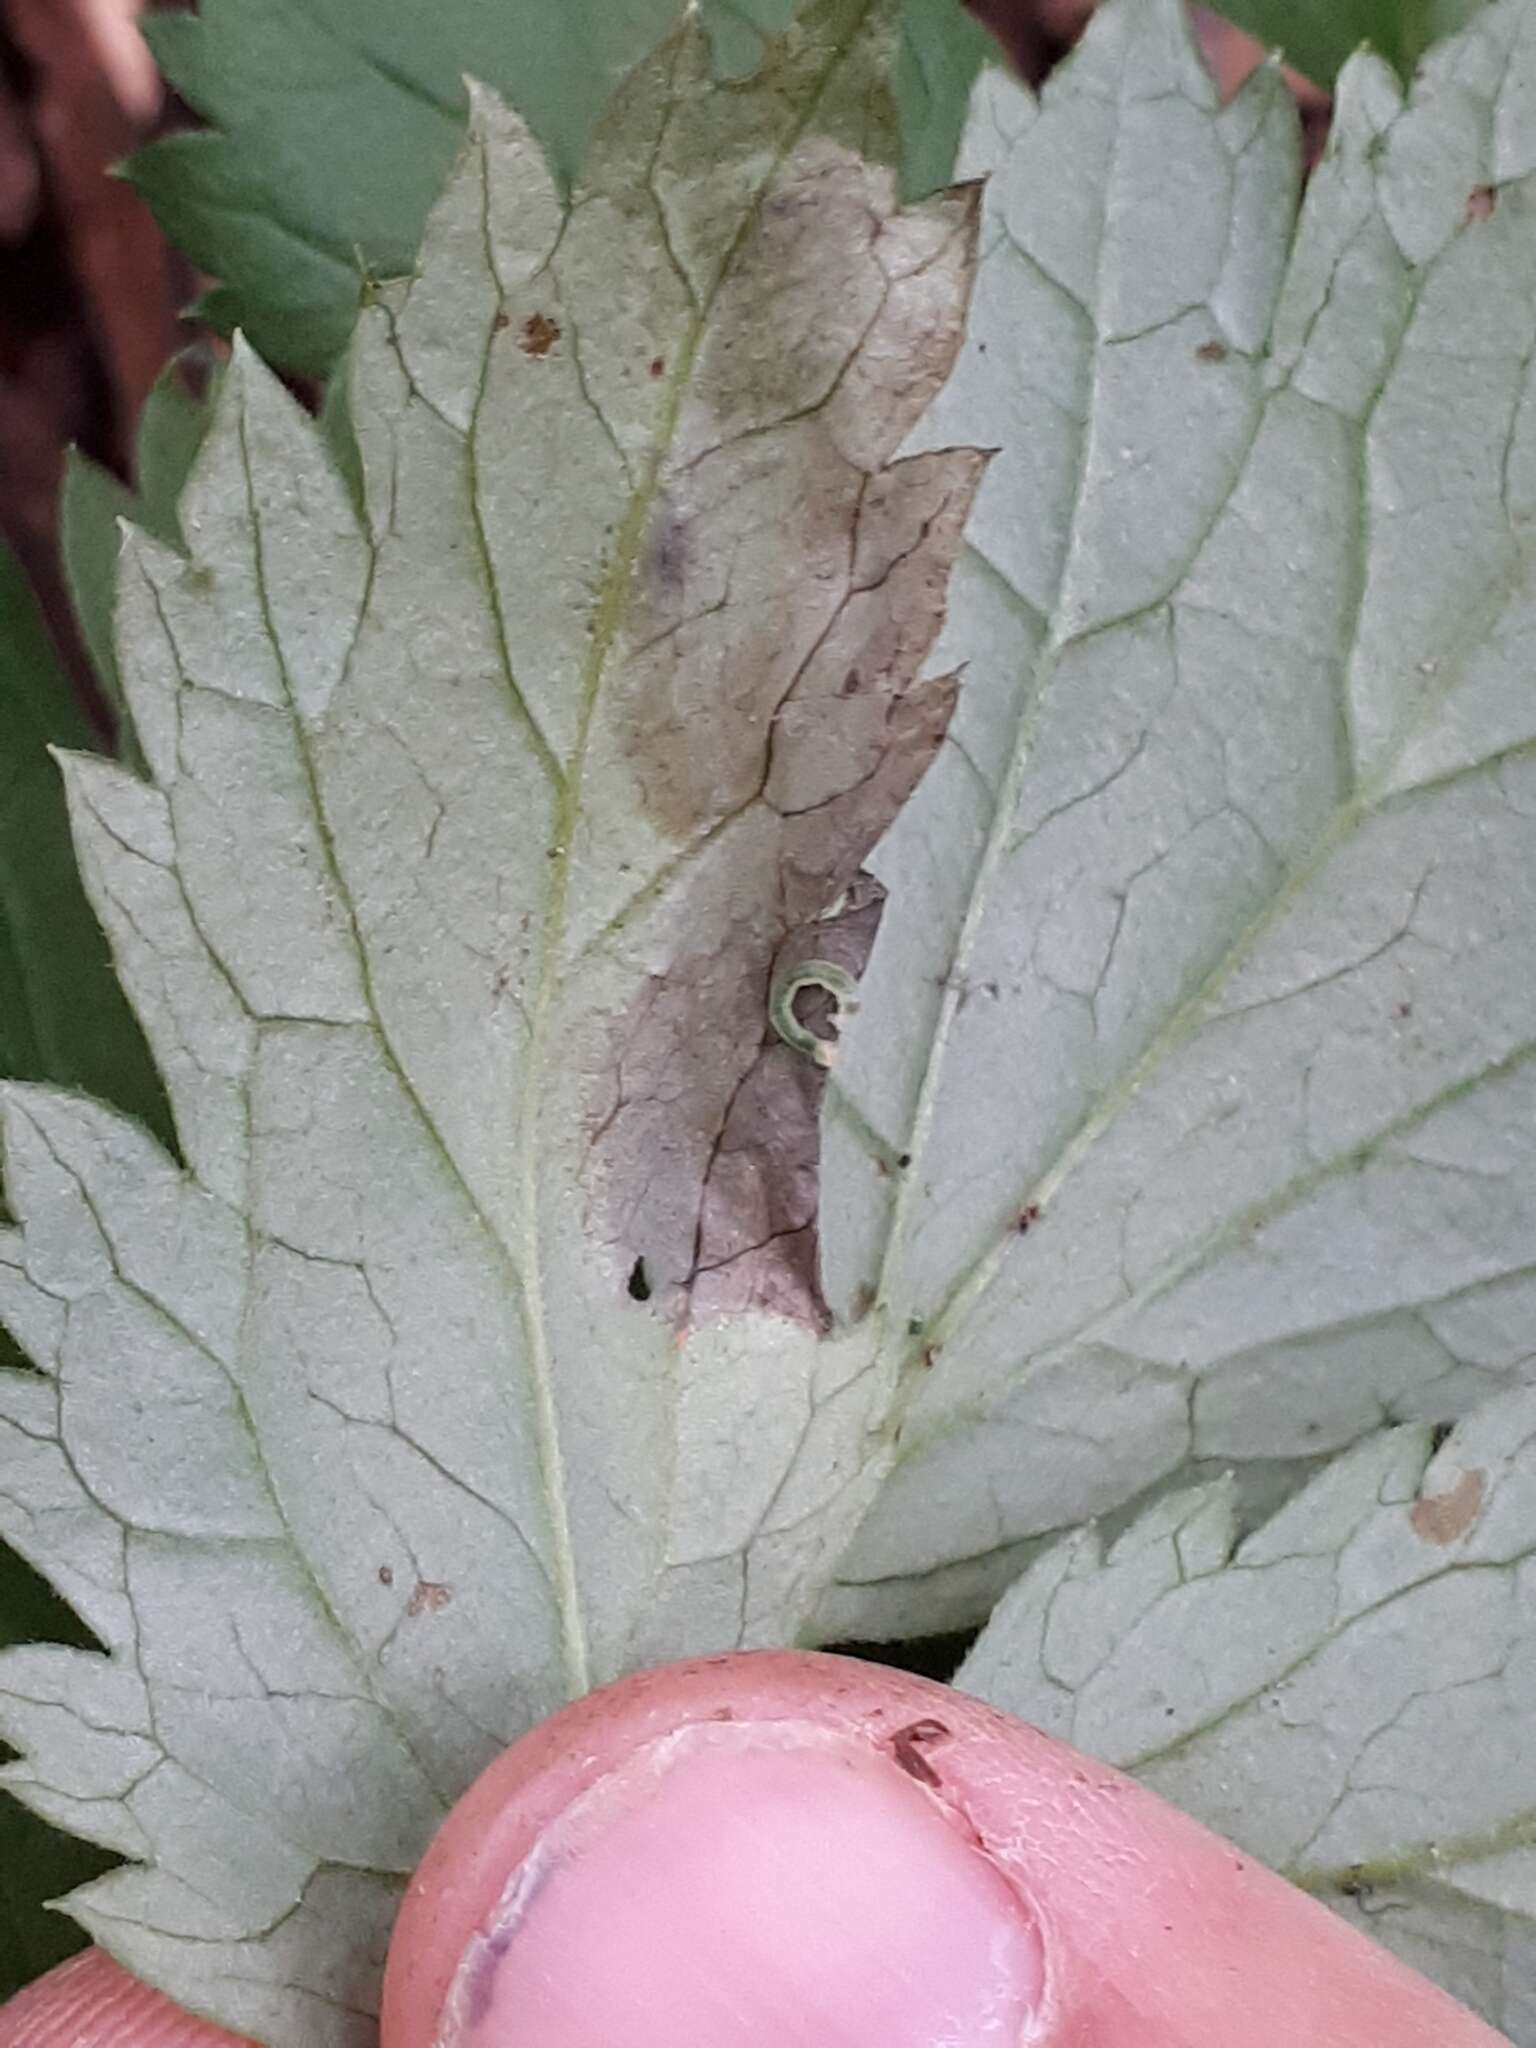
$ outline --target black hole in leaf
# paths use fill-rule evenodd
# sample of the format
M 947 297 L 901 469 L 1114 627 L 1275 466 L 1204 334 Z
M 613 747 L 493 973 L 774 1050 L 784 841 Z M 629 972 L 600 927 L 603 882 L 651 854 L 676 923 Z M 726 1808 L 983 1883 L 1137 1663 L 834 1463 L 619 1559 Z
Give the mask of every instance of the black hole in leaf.
M 643 1257 L 637 1257 L 627 1282 L 627 1292 L 631 1299 L 641 1302 L 649 1301 L 652 1295 L 652 1288 Z

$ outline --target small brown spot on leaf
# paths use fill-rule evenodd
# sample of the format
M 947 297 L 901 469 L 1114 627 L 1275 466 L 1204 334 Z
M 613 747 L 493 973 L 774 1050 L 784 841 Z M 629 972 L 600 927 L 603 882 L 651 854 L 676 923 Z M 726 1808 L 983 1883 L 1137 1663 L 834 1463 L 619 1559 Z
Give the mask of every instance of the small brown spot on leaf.
M 1446 1546 L 1463 1536 L 1475 1521 L 1482 1507 L 1486 1492 L 1486 1474 L 1481 1470 L 1473 1468 L 1464 1472 L 1447 1493 L 1418 1499 L 1410 1510 L 1410 1521 L 1416 1533 L 1424 1540 L 1439 1546 Z
M 510 326 L 510 316 L 504 309 L 497 312 L 493 320 L 493 332 L 503 332 Z
M 556 322 L 541 313 L 534 313 L 524 324 L 519 345 L 525 353 L 533 357 L 545 357 L 559 338 L 562 330 Z
M 389 1565 L 385 1564 L 378 1567 L 377 1575 L 379 1583 L 386 1588 L 392 1586 L 394 1582 L 394 1574 L 392 1569 Z
M 1017 1227 L 1020 1234 L 1027 1234 L 1039 1219 L 1041 1212 L 1040 1203 L 1031 1203 L 1021 1211 L 1017 1221 Z
M 449 1604 L 453 1596 L 451 1588 L 446 1584 L 419 1580 L 412 1593 L 406 1609 L 408 1617 L 416 1618 L 425 1613 L 436 1613 Z
M 1198 346 L 1195 352 L 1197 360 L 1206 363 L 1219 363 L 1226 360 L 1230 352 L 1226 343 L 1213 339 L 1205 342 Z
M 654 379 L 660 379 L 665 373 L 665 361 L 663 357 L 655 356 L 649 364 L 649 374 Z
M 937 1787 L 941 1782 L 939 1774 L 921 1753 L 921 1747 L 948 1739 L 950 1732 L 947 1726 L 936 1719 L 926 1718 L 914 1722 L 895 1732 L 891 1738 L 892 1758 L 902 1770 L 919 1782 L 930 1787 Z
M 1468 224 L 1487 222 L 1495 212 L 1498 201 L 1496 188 L 1486 183 L 1475 187 L 1470 194 L 1466 203 L 1465 218 Z

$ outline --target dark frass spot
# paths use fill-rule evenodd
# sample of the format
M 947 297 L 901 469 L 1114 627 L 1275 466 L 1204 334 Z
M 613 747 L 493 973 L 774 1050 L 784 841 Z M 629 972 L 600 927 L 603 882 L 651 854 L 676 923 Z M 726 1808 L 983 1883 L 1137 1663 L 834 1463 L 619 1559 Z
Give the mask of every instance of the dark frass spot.
M 650 361 L 649 372 L 651 378 L 659 380 L 665 373 L 665 361 L 663 357 L 657 356 Z
M 377 1574 L 378 1580 L 381 1585 L 387 1588 L 392 1586 L 394 1582 L 394 1574 L 392 1569 L 387 1563 L 378 1567 Z
M 630 1298 L 638 1302 L 646 1302 L 651 1299 L 653 1290 L 643 1257 L 637 1257 L 627 1280 L 627 1292 Z
M 1041 1212 L 1040 1203 L 1031 1203 L 1021 1211 L 1017 1220 L 1017 1228 L 1020 1234 L 1027 1234 L 1039 1219 Z
M 556 322 L 541 313 L 535 313 L 528 318 L 523 327 L 519 345 L 525 353 L 532 357 L 540 358 L 546 356 L 563 331 Z
M 1226 344 L 1218 340 L 1211 339 L 1198 346 L 1195 352 L 1197 360 L 1206 363 L 1219 363 L 1226 360 L 1230 351 Z
M 1474 187 L 1466 202 L 1465 217 L 1467 224 L 1486 222 L 1494 215 L 1498 201 L 1498 195 L 1495 187 L 1486 183 Z
M 1475 1521 L 1482 1507 L 1486 1492 L 1486 1474 L 1477 1468 L 1464 1471 L 1452 1488 L 1444 1494 L 1418 1499 L 1410 1510 L 1410 1520 L 1415 1533 L 1428 1542 L 1441 1547 L 1447 1546 L 1465 1534 Z

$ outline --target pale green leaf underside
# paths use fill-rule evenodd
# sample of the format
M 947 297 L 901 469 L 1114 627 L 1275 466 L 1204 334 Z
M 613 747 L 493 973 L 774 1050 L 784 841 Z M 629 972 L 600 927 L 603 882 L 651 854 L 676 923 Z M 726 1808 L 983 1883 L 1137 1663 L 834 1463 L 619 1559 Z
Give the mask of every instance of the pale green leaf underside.
M 936 660 L 967 668 L 950 740 L 873 863 L 891 895 L 824 1119 L 823 1254 L 829 1297 L 850 1318 L 872 1304 L 910 1391 L 901 1465 L 853 1550 L 828 1627 L 901 1633 L 976 1617 L 1031 1540 L 1127 1502 L 1195 1459 L 1236 1462 L 1277 1477 L 1388 1419 L 1447 1418 L 1531 1371 L 1536 1280 L 1536 1086 L 1530 968 L 1536 941 L 1536 377 L 1536 8 L 1504 0 L 1431 58 L 1410 107 L 1379 60 L 1359 59 L 1342 80 L 1332 141 L 1295 224 L 1295 121 L 1273 73 L 1220 109 L 1174 0 L 1111 3 L 1040 104 L 998 79 L 980 95 L 966 166 L 993 170 L 966 351 L 922 438 L 1000 446 L 977 500 Z
M 959 1685 L 1120 1767 L 1322 1897 L 1479 2010 L 1524 2048 L 1536 2042 L 1531 1966 L 1536 1954 L 1536 1651 L 1529 1626 L 1536 1590 L 1536 1394 L 1523 1388 L 1484 1405 L 1435 1453 L 1422 1426 L 1383 1432 L 1343 1456 L 1258 1531 L 1239 1543 L 1229 1482 L 1167 1495 L 1109 1547 L 1091 1529 L 1050 1549 L 1003 1600 L 956 1679 Z
M 814 1066 L 770 1039 L 767 992 L 781 948 L 841 940 L 823 917 L 932 752 L 950 693 L 917 682 L 979 465 L 969 452 L 892 461 L 954 357 L 972 259 L 974 204 L 962 195 L 898 213 L 891 176 L 852 147 L 882 118 L 884 42 L 859 0 L 823 0 L 770 56 L 752 92 L 718 93 L 699 37 L 682 36 L 619 95 L 568 210 L 525 129 L 486 99 L 413 278 L 365 312 L 348 371 L 363 494 L 357 503 L 320 434 L 246 350 L 238 349 L 178 511 L 186 552 L 133 535 L 118 584 L 117 656 L 149 778 L 76 756 L 65 763 L 80 863 L 170 1091 L 186 1172 L 116 1112 L 56 1090 L 5 1090 L 6 1195 L 21 1227 L 0 1239 L 0 1312 L 42 1371 L 0 1373 L 0 1531 L 54 1580 L 109 1654 L 41 1645 L 0 1656 L 0 1735 L 23 1752 L 4 1778 L 35 1810 L 131 1859 L 70 1903 L 95 1937 L 182 2002 L 281 2048 L 366 2043 L 392 1902 L 445 1808 L 496 1750 L 567 1696 L 640 1660 L 790 1637 L 868 1499 L 882 1379 L 862 1335 L 818 1345 L 796 1290 L 798 1156 L 775 1178 L 772 1135 L 814 1131 Z M 660 1313 L 693 1302 L 688 1346 Z

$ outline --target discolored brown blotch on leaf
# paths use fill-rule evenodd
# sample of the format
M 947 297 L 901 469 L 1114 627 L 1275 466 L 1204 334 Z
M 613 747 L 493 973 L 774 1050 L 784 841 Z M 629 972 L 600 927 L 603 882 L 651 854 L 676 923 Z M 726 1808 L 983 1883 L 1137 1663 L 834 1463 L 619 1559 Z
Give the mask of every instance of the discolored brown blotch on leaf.
M 1230 352 L 1226 343 L 1213 339 L 1200 344 L 1195 351 L 1197 359 L 1202 362 L 1215 364 L 1226 360 Z
M 547 355 L 560 336 L 562 331 L 558 323 L 541 313 L 535 313 L 526 320 L 522 329 L 519 345 L 525 354 L 538 358 Z
M 791 154 L 720 284 L 634 561 L 628 613 L 616 640 L 593 751 L 672 854 L 614 943 L 652 963 L 644 988 L 582 1059 L 593 1078 L 589 1198 L 618 1274 L 643 1255 L 658 1310 L 696 1320 L 759 1308 L 822 1327 L 826 1320 L 816 1276 L 817 1124 L 825 1072 L 773 1036 L 767 1014 L 774 979 L 810 957 L 861 973 L 878 925 L 881 893 L 860 867 L 943 744 L 959 679 L 922 675 L 943 618 L 948 577 L 987 457 L 969 448 L 898 455 L 955 359 L 974 265 L 978 194 L 969 188 L 899 211 L 892 176 L 819 134 Z M 804 1022 L 829 1035 L 811 997 Z
M 1497 207 L 1498 195 L 1495 186 L 1484 184 L 1474 188 L 1468 198 L 1464 217 L 1468 224 L 1485 222 L 1492 217 Z
M 1416 1533 L 1427 1542 L 1440 1546 L 1449 1545 L 1467 1532 L 1480 1513 L 1486 1493 L 1486 1473 L 1476 1468 L 1464 1471 L 1453 1487 L 1444 1494 L 1420 1498 L 1410 1509 L 1410 1522 Z

